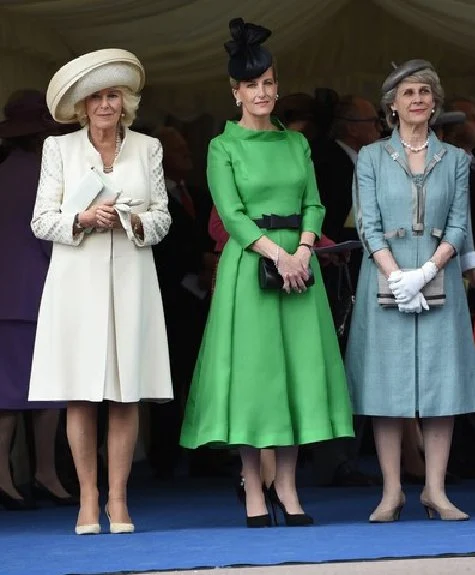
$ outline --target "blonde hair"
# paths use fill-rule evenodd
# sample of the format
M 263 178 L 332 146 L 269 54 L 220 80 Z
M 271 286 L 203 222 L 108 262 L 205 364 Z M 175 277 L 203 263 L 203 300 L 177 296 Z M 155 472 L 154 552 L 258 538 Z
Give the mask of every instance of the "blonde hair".
M 140 96 L 125 86 L 118 86 L 110 88 L 120 91 L 122 96 L 122 106 L 123 104 L 122 112 L 124 115 L 120 120 L 121 125 L 125 127 L 131 126 L 136 117 L 137 112 L 140 101 Z M 74 112 L 79 123 L 83 128 L 88 122 L 88 117 L 86 111 L 86 98 L 74 104 Z
M 390 128 L 397 127 L 399 120 L 397 113 L 393 115 L 393 111 L 391 107 L 395 100 L 398 88 L 401 82 L 406 82 L 428 84 L 431 88 L 434 100 L 434 112 L 431 117 L 430 122 L 432 124 L 441 112 L 444 99 L 444 92 L 439 78 L 436 72 L 428 67 L 405 78 L 392 89 L 383 94 L 381 101 L 381 106 L 385 114 L 387 123 Z

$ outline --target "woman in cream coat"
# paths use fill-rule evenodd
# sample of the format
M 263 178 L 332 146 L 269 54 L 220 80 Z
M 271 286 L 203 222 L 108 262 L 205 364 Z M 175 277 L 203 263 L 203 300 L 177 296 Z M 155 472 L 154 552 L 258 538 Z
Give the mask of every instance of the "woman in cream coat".
M 111 532 L 132 532 L 134 527 L 127 510 L 126 487 L 138 430 L 138 403 L 139 399 L 170 400 L 173 396 L 170 377 L 167 341 L 160 293 L 150 246 L 159 242 L 167 233 L 170 223 L 162 166 L 162 149 L 159 141 L 129 130 L 139 101 L 137 93 L 143 86 L 144 71 L 137 57 L 123 50 L 107 49 L 84 55 L 68 63 L 56 73 L 49 85 L 47 99 L 50 112 L 57 121 L 65 123 L 78 121 L 84 126 L 81 130 L 59 137 L 48 138 L 44 144 L 41 174 L 32 224 L 33 233 L 39 238 L 53 242 L 53 253 L 41 303 L 30 385 L 30 400 L 68 401 L 68 436 L 80 483 L 81 501 L 76 534 L 100 533 L 96 459 L 97 402 L 109 401 L 108 443 L 109 494 L 106 508 Z

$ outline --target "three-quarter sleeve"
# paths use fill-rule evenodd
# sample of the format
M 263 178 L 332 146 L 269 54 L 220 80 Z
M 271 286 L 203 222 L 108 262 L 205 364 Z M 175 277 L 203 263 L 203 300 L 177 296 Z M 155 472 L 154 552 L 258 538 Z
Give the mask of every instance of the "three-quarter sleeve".
M 321 203 L 318 189 L 316 181 L 315 171 L 311 155 L 310 147 L 306 138 L 299 134 L 303 142 L 304 153 L 306 174 L 306 188 L 303 196 L 302 207 L 302 223 L 301 232 L 313 232 L 319 239 L 321 236 L 322 225 L 325 215 L 325 208 Z
M 455 187 L 453 199 L 449 211 L 442 241 L 447 242 L 452 245 L 457 253 L 461 251 L 465 241 L 467 230 L 468 198 L 469 172 L 469 161 L 465 152 L 458 149 L 455 176 Z
M 356 216 L 356 225 L 358 234 L 367 252 L 371 256 L 378 250 L 389 248 L 388 244 L 384 237 L 381 214 L 376 194 L 376 179 L 375 172 L 370 152 L 364 147 L 359 151 L 353 183 L 353 202 L 354 212 Z
M 168 208 L 168 197 L 165 184 L 162 162 L 163 154 L 162 144 L 155 138 L 149 152 L 150 186 L 150 203 L 147 211 L 138 214 L 143 226 L 144 234 L 143 240 L 134 236 L 133 242 L 138 246 L 143 247 L 157 244 L 167 235 L 171 222 L 171 217 Z
M 207 169 L 208 184 L 214 201 L 225 228 L 232 238 L 240 244 L 242 248 L 247 248 L 262 236 L 263 232 L 245 212 L 245 208 L 236 186 L 230 156 L 219 139 L 215 139 L 210 142 L 208 150 Z
M 48 137 L 45 141 L 43 146 L 41 171 L 31 226 L 34 235 L 39 239 L 74 246 L 80 245 L 85 233 L 73 234 L 74 214 L 62 214 L 61 209 L 64 185 L 62 160 L 59 145 L 55 137 Z

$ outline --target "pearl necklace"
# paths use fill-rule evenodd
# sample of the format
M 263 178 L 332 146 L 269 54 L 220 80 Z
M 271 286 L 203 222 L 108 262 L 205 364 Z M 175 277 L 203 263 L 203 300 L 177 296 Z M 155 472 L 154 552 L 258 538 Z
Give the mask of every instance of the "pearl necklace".
M 114 158 L 112 162 L 109 166 L 103 165 L 103 172 L 107 174 L 113 172 L 114 164 L 115 160 L 117 157 L 120 151 L 122 140 L 121 130 L 122 129 L 118 128 L 116 133 L 116 137 Z M 92 145 L 97 149 L 93 142 L 88 130 L 88 137 Z
M 113 162 L 109 166 L 103 165 L 103 172 L 107 174 L 113 172 L 114 163 L 119 153 L 122 141 L 121 132 L 120 127 L 117 131 L 116 138 L 116 144 L 114 158 Z
M 400 140 L 403 147 L 409 150 L 414 153 L 417 153 L 423 150 L 428 147 L 429 143 L 429 136 L 424 143 L 421 146 L 415 147 L 408 143 L 403 139 L 401 138 Z

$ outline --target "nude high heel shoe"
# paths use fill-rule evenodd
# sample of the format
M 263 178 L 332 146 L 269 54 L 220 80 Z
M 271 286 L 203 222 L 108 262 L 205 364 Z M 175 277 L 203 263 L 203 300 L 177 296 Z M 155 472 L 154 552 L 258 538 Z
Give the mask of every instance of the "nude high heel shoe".
M 99 523 L 93 523 L 95 524 L 76 525 L 75 528 L 75 533 L 78 535 L 91 535 L 100 534 L 101 530 L 101 527 Z
M 426 512 L 429 519 L 434 519 L 439 514 L 440 519 L 444 521 L 465 521 L 470 519 L 470 516 L 456 507 L 451 504 L 451 507 L 443 508 L 439 506 L 430 500 L 425 494 L 421 494 L 420 501 L 424 508 Z
M 101 527 L 98 521 L 97 523 L 92 523 L 84 524 L 80 525 L 76 524 L 75 529 L 75 533 L 78 535 L 96 535 L 100 533 L 101 531 Z
M 395 507 L 383 509 L 379 505 L 369 517 L 369 522 L 376 523 L 384 523 L 398 521 L 400 517 L 400 514 L 406 502 L 404 493 L 401 491 L 399 502 Z
M 106 504 L 105 508 L 105 512 L 109 521 L 110 525 L 110 533 L 112 534 L 133 533 L 135 528 L 133 523 L 120 523 L 112 522 L 109 513 L 108 507 Z

